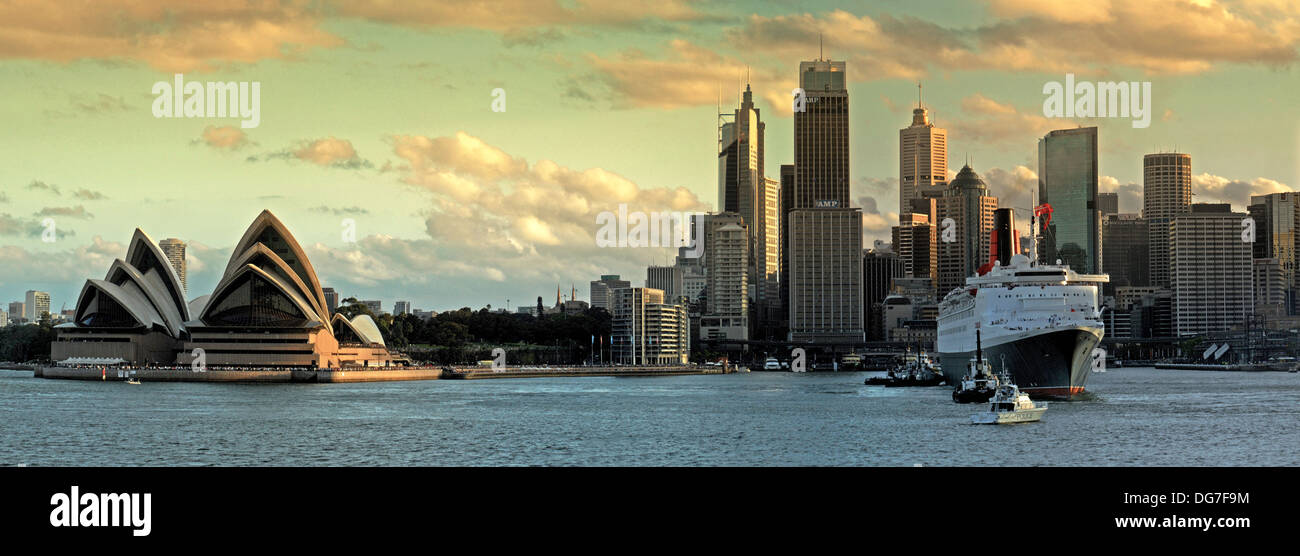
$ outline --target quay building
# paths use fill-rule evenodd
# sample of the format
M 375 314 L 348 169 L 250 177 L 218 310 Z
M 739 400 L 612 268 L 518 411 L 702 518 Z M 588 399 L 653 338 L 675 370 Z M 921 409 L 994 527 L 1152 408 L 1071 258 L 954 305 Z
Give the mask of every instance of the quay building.
M 282 222 L 268 210 L 257 216 L 237 244 L 214 291 L 187 301 L 184 282 L 165 253 L 145 232 L 136 228 L 124 259 L 115 259 L 103 279 L 88 279 L 79 294 L 73 321 L 56 327 L 57 337 L 51 348 L 52 359 L 61 364 L 116 364 L 146 366 L 189 366 L 196 362 L 208 367 L 261 367 L 328 368 L 383 367 L 409 362 L 390 353 L 376 324 L 367 314 L 349 318 L 331 312 L 326 295 L 307 255 Z

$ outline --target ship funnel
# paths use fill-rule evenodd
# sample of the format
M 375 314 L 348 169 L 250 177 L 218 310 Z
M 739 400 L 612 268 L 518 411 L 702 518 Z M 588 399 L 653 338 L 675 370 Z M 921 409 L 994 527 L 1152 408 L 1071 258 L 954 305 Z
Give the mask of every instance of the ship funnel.
M 1010 264 L 1012 257 L 1020 252 L 1019 238 L 1015 225 L 1014 211 L 1010 208 L 1001 208 L 994 211 L 994 223 L 990 253 L 990 262 L 999 261 L 1004 265 Z

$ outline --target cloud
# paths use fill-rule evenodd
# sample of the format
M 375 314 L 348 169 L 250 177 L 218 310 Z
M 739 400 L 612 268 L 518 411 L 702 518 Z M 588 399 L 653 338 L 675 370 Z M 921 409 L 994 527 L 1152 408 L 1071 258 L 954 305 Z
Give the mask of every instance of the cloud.
M 323 205 L 309 209 L 309 211 L 324 214 L 331 214 L 337 216 L 356 216 L 369 214 L 369 211 L 363 208 L 354 206 L 349 207 L 333 208 Z
M 349 140 L 339 139 L 331 136 L 326 138 L 304 141 L 295 146 L 262 155 L 250 155 L 246 160 L 250 162 L 255 162 L 275 159 L 288 160 L 300 160 L 324 167 L 354 170 L 375 167 L 371 161 L 361 158 Z
M 1141 184 L 1131 182 L 1124 184 L 1120 184 L 1118 179 L 1110 176 L 1103 176 L 1099 178 L 1099 192 L 1118 194 L 1119 208 L 1120 213 L 1128 213 L 1141 214 L 1143 207 L 1143 189 Z
M 210 147 L 221 150 L 236 151 L 250 144 L 249 136 L 241 129 L 234 126 L 222 126 L 218 127 L 209 125 L 205 127 L 199 139 L 195 140 L 195 143 L 203 143 Z
M 395 2 L 382 0 L 341 3 L 338 7 L 338 14 L 367 20 L 414 27 L 464 27 L 497 31 L 508 31 L 541 26 L 609 26 L 645 28 L 655 22 L 682 22 L 713 19 L 712 16 L 699 12 L 687 0 L 663 0 L 651 3 L 628 3 L 593 0 L 577 0 L 569 2 L 554 0 L 507 0 L 492 2 L 462 1 L 414 2 Z
M 647 107 L 669 109 L 717 103 L 720 88 L 725 100 L 732 98 L 739 79 L 744 77 L 747 66 L 744 61 L 724 56 L 685 40 L 676 39 L 669 42 L 666 56 L 653 57 L 638 49 L 630 49 L 611 57 L 603 57 L 593 54 L 587 55 L 587 59 L 617 107 Z M 784 99 L 772 104 L 788 111 L 791 105 L 789 93 L 796 85 L 793 80 L 776 72 L 761 72 L 758 81 L 768 85 L 758 95 L 769 100 Z
M 81 188 L 73 192 L 72 196 L 77 199 L 88 200 L 102 200 L 106 198 L 103 194 L 97 191 L 93 191 L 85 188 Z
M 1022 112 L 1010 104 L 1001 103 L 978 93 L 962 99 L 962 117 L 950 120 L 946 125 L 954 137 L 961 137 L 963 141 L 1006 144 L 1021 144 L 1032 143 L 1051 130 L 1072 128 L 1078 126 L 1073 121 L 1059 118 L 1048 118 L 1042 115 L 1037 105 L 1031 112 Z
M 1250 203 L 1250 196 L 1293 191 L 1290 187 L 1273 179 L 1258 177 L 1248 181 L 1228 178 L 1207 173 L 1192 176 L 1192 183 L 1193 202 L 1201 203 L 1224 202 L 1232 204 L 1235 210 L 1244 210 Z
M 321 19 L 318 4 L 304 0 L 290 0 L 282 2 L 244 2 L 225 0 L 201 3 L 113 0 L 76 4 L 49 3 L 38 0 L 17 0 L 0 4 L 0 58 L 34 59 L 61 62 L 84 59 L 140 61 L 159 71 L 210 70 L 230 62 L 250 63 L 266 59 L 294 58 L 307 48 L 339 46 L 343 40 L 318 28 Z
M 38 180 L 34 180 L 26 187 L 29 190 L 45 192 L 49 192 L 57 196 L 61 195 L 60 189 L 57 185 L 51 184 Z
M 86 211 L 83 205 L 78 205 L 74 207 L 47 207 L 43 208 L 34 215 L 40 217 L 53 216 L 59 216 L 80 219 L 88 219 L 93 218 L 93 214 Z
M 545 29 L 514 29 L 508 30 L 502 34 L 502 44 L 508 47 L 524 46 L 537 48 L 565 40 L 566 36 L 555 28 Z
M 452 261 L 465 261 L 464 268 L 448 266 L 446 272 L 478 272 L 488 277 L 500 274 L 527 283 L 567 281 L 620 271 L 639 276 L 655 257 L 665 261 L 675 254 L 674 249 L 638 248 L 601 248 L 596 246 L 597 215 L 604 211 L 616 214 L 621 204 L 630 212 L 673 212 L 704 211 L 710 208 L 684 187 L 643 187 L 605 168 L 573 169 L 547 159 L 531 163 L 467 133 L 459 132 L 453 136 L 435 137 L 402 135 L 390 137 L 393 151 L 402 162 L 395 168 L 401 184 L 429 193 L 429 204 L 423 212 L 428 240 L 418 248 L 391 238 L 381 241 L 385 249 L 415 250 L 422 256 L 415 263 L 436 259 L 440 265 L 452 265 Z M 334 254 L 339 263 L 363 264 L 373 248 L 363 245 L 365 254 Z

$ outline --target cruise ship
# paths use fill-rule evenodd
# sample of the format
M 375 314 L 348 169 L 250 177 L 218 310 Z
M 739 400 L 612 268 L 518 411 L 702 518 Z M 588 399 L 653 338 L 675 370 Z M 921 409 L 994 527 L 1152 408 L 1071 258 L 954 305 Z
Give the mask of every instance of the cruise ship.
M 950 384 L 957 384 L 976 348 L 976 328 L 981 329 L 984 357 L 991 362 L 995 372 L 1002 372 L 1004 366 L 1020 389 L 1033 396 L 1070 399 L 1082 394 L 1092 366 L 1092 353 L 1102 339 L 1104 328 L 1101 318 L 1100 287 L 1110 279 L 1106 274 L 1079 274 L 1062 264 L 1046 265 L 1036 263 L 1037 253 L 1031 234 L 1028 256 L 1019 252 L 1011 209 L 998 210 L 992 241 L 991 262 L 983 267 L 978 275 L 967 278 L 965 287 L 954 289 L 940 303 L 936 346 L 942 369 Z M 1011 259 L 1009 264 L 1000 264 L 999 255 Z

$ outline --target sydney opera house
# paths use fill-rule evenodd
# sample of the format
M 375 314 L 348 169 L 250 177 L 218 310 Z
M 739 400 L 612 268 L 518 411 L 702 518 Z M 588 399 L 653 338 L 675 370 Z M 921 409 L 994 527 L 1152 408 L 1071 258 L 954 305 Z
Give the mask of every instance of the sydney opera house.
M 396 363 L 374 321 L 367 314 L 348 319 L 340 314 L 331 315 L 319 280 L 304 251 L 278 218 L 263 210 L 239 240 L 214 291 L 187 301 L 178 275 L 155 242 L 137 228 L 124 258 L 114 261 L 103 279 L 88 279 L 80 293 L 73 322 L 57 326 L 57 339 L 52 345 L 52 360 L 64 364 L 94 363 L 148 366 L 189 366 L 197 357 L 207 367 L 251 367 L 326 368 L 386 367 Z

